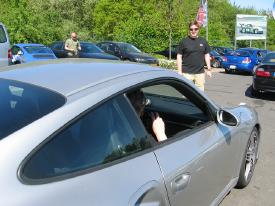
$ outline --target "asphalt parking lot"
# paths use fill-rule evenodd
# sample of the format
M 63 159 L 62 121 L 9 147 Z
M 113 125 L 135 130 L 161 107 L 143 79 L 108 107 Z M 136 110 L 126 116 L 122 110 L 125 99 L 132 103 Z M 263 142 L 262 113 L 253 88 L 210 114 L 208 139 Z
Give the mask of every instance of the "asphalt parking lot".
M 275 206 L 275 134 L 275 94 L 265 94 L 260 98 L 253 98 L 250 94 L 252 76 L 245 74 L 225 74 L 223 69 L 215 69 L 212 78 L 206 78 L 205 93 L 217 103 L 226 107 L 238 105 L 240 103 L 245 103 L 255 108 L 258 114 L 262 129 L 261 131 L 260 154 L 260 158 L 256 166 L 253 178 L 248 186 L 243 189 L 233 189 L 227 196 L 219 206 Z

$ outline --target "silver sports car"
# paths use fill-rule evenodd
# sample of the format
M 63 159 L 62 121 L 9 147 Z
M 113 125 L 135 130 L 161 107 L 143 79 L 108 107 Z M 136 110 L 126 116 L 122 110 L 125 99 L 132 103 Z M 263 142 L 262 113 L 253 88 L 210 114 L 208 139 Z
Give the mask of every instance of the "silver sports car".
M 190 82 L 175 72 L 146 65 L 114 62 L 110 61 L 72 60 L 67 59 L 44 63 L 36 63 L 15 66 L 0 73 L 0 205 L 7 206 L 93 206 L 179 206 L 218 205 L 233 187 L 243 188 L 250 182 L 258 156 L 258 149 L 260 137 L 260 126 L 256 113 L 253 109 L 243 105 L 237 107 L 224 109 L 213 102 Z M 161 129 L 164 138 L 160 141 L 155 131 Z M 141 94 L 134 102 L 133 99 L 135 93 Z

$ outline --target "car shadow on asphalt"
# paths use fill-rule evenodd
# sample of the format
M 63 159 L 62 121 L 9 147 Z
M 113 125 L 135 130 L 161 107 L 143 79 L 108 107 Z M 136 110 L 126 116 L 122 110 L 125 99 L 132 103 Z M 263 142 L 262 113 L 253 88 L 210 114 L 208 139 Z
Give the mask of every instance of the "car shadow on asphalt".
M 245 96 L 255 99 L 265 100 L 270 101 L 275 101 L 275 97 L 274 93 L 269 92 L 265 92 L 258 95 L 260 96 L 254 97 L 256 96 L 252 96 L 251 92 L 252 88 L 252 85 L 248 87 L 245 92 Z
M 252 76 L 252 74 L 248 72 L 240 71 L 232 71 L 229 73 L 224 72 L 226 71 L 220 71 L 220 73 L 223 73 L 227 75 L 239 75 L 248 76 Z

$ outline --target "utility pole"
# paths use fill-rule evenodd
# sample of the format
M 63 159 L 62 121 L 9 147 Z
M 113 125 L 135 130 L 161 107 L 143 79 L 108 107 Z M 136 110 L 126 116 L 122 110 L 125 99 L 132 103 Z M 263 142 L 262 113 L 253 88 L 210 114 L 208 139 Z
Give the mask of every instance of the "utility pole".
M 173 8 L 172 4 L 173 0 L 169 0 L 168 3 L 168 16 L 169 32 L 169 60 L 171 60 L 171 55 L 172 39 L 172 12 Z

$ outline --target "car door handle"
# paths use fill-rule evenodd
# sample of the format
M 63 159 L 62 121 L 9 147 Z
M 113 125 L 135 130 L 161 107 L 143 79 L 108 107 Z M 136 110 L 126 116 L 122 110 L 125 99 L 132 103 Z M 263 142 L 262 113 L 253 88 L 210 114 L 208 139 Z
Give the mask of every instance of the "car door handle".
M 189 183 L 190 179 L 190 175 L 188 174 L 183 174 L 178 176 L 172 181 L 171 185 L 171 189 L 173 194 L 175 194 L 180 191 L 184 190 Z

